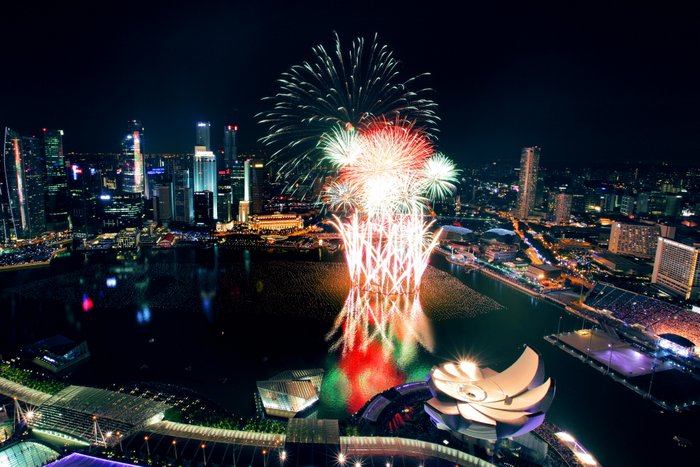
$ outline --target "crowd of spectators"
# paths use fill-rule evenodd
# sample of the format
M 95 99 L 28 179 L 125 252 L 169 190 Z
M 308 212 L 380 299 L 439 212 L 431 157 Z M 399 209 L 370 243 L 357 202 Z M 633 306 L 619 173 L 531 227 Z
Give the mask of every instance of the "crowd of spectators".
M 608 284 L 599 282 L 591 289 L 584 302 L 588 306 L 600 311 L 609 311 L 616 318 L 630 325 L 639 324 L 655 334 L 671 333 L 679 335 L 700 344 L 700 314 L 689 311 L 670 303 L 615 287 Z

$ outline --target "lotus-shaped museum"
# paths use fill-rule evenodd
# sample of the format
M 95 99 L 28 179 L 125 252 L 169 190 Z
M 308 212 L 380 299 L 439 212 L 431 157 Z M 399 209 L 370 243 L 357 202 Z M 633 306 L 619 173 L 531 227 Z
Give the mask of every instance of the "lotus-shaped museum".
M 438 428 L 448 430 L 478 439 L 493 440 L 522 435 L 534 429 L 541 424 L 554 396 L 554 382 L 548 377 L 545 381 L 543 361 L 539 354 L 531 348 L 526 346 L 524 351 L 517 361 L 504 371 L 499 373 L 489 368 L 480 368 L 473 362 L 446 363 L 435 367 L 430 371 L 429 384 L 433 397 L 425 403 L 425 410 Z

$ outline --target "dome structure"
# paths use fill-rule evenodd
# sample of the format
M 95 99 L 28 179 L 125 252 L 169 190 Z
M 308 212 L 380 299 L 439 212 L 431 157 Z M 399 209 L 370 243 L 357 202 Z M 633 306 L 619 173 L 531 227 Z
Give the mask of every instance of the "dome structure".
M 524 351 L 515 363 L 501 373 L 488 368 L 481 368 L 472 362 L 445 363 L 431 369 L 428 381 L 433 397 L 427 401 L 424 408 L 435 425 L 439 428 L 475 438 L 494 441 L 503 438 L 519 436 L 531 431 L 541 424 L 554 396 L 555 386 L 551 378 L 544 379 L 544 367 L 542 357 L 527 345 Z
M 513 231 L 501 228 L 493 228 L 488 230 L 483 234 L 491 234 L 499 236 L 508 236 L 515 235 L 517 234 Z

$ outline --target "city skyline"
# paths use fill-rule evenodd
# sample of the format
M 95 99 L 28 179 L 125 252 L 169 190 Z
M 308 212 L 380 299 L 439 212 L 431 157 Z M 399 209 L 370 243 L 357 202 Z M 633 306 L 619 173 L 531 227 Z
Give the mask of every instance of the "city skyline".
M 140 15 L 130 15 L 129 4 L 111 7 L 108 15 L 97 14 L 89 3 L 56 6 L 37 4 L 11 6 L 8 14 L 18 19 L 24 41 L 12 41 L 19 31 L 11 25 L 0 34 L 22 54 L 50 47 L 62 52 L 47 56 L 45 65 L 57 73 L 45 74 L 30 63 L 21 80 L 5 73 L 2 83 L 16 92 L 6 97 L 0 116 L 3 123 L 22 132 L 43 126 L 66 130 L 66 149 L 79 152 L 107 152 L 118 149 L 119 134 L 114 130 L 127 119 L 140 119 L 149 129 L 149 152 L 187 152 L 191 146 L 191 125 L 198 120 L 211 121 L 216 131 L 211 144 L 220 146 L 219 127 L 233 123 L 245 130 L 238 146 L 245 151 L 258 148 L 265 129 L 255 123 L 255 114 L 268 108 L 261 99 L 272 94 L 275 80 L 294 63 L 289 57 L 310 58 L 313 45 L 331 46 L 335 30 L 345 43 L 359 36 L 372 37 L 375 33 L 401 56 L 401 69 L 407 74 L 431 73 L 422 84 L 432 88 L 441 121 L 438 148 L 459 162 L 516 157 L 521 146 L 540 145 L 547 161 L 653 161 L 662 153 L 667 161 L 683 162 L 700 148 L 692 131 L 698 121 L 693 111 L 699 98 L 691 79 L 698 67 L 687 59 L 698 51 L 698 38 L 689 15 L 643 7 L 599 10 L 594 6 L 583 7 L 576 16 L 559 15 L 556 9 L 517 7 L 497 12 L 475 9 L 465 16 L 452 15 L 448 8 L 427 10 L 422 21 L 435 26 L 408 36 L 401 34 L 401 23 L 416 19 L 414 12 L 377 7 L 371 15 L 310 6 L 301 9 L 275 4 L 275 16 L 250 5 L 215 2 L 198 9 L 186 4 L 155 2 L 139 6 Z M 203 35 L 186 24 L 205 18 L 210 34 Z M 131 56 L 128 67 L 116 67 L 124 56 Z

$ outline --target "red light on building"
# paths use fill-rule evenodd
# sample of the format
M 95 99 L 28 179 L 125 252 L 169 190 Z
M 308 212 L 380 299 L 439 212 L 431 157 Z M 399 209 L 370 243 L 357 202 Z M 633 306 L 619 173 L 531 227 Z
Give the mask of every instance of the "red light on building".
M 47 131 L 47 128 L 42 128 L 42 131 L 45 132 Z
M 234 131 L 238 131 L 238 127 L 236 124 L 234 127 Z

